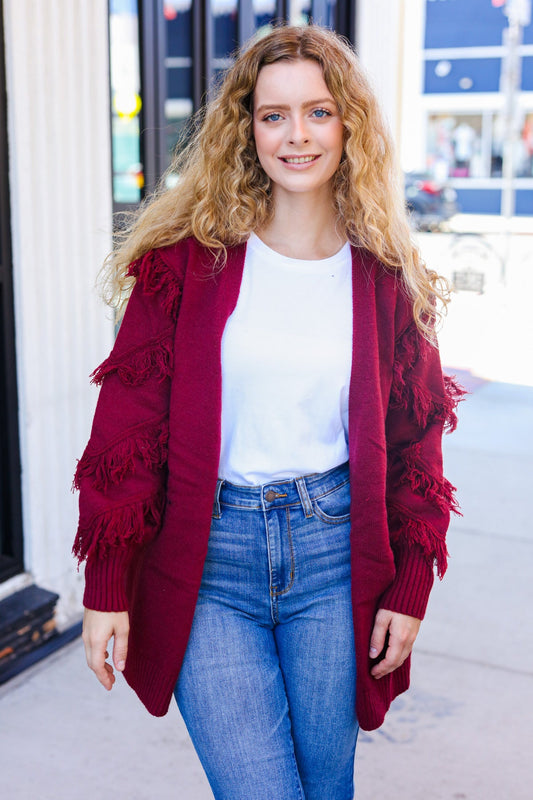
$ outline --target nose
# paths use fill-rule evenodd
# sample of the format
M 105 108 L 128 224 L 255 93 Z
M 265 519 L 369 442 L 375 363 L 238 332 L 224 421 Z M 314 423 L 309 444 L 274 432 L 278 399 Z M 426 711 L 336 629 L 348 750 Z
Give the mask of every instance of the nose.
M 289 133 L 289 143 L 299 145 L 309 142 L 310 137 L 304 120 L 299 116 L 293 118 Z

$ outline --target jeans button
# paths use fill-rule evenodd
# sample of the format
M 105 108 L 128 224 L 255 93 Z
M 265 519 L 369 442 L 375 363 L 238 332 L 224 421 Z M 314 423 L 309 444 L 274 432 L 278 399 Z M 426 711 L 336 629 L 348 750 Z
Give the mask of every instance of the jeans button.
M 265 500 L 269 502 L 273 501 L 277 496 L 276 492 L 272 490 L 268 490 L 265 494 Z

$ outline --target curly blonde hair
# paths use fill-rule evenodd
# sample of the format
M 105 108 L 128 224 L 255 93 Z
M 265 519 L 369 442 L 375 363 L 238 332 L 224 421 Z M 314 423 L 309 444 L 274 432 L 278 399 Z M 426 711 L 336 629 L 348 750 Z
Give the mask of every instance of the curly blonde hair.
M 350 44 L 334 32 L 314 25 L 304 27 L 280 26 L 243 48 L 226 75 L 216 95 L 195 118 L 195 130 L 188 143 L 176 155 L 168 171 L 180 177 L 172 188 L 165 188 L 165 177 L 152 197 L 148 198 L 122 231 L 119 244 L 104 265 L 104 295 L 110 304 L 120 307 L 127 300 L 135 279 L 127 274 L 130 263 L 152 248 L 170 245 L 191 235 L 214 252 L 217 268 L 224 264 L 227 247 L 246 241 L 252 232 L 264 226 L 272 216 L 271 184 L 257 157 L 253 135 L 253 95 L 259 72 L 263 66 L 282 60 L 312 59 L 321 66 L 325 82 L 339 109 L 345 131 L 344 154 L 334 178 L 334 201 L 340 225 L 351 244 L 370 250 L 387 268 L 397 273 L 413 303 L 414 320 L 426 338 L 432 338 L 439 305 L 444 309 L 448 301 L 448 289 L 445 281 L 424 265 L 413 242 L 391 139 L 374 94 Z

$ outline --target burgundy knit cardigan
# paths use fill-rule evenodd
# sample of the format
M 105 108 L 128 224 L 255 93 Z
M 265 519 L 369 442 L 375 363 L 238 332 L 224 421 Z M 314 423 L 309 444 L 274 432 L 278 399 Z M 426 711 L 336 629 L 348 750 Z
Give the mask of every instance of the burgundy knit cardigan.
M 101 388 L 90 439 L 76 470 L 75 485 L 80 491 L 80 522 L 73 550 L 79 561 L 86 560 L 84 606 L 103 611 L 130 611 L 130 636 L 125 676 L 151 714 L 161 716 L 167 712 L 187 644 L 206 554 L 219 461 L 221 404 L 221 339 L 227 319 L 237 303 L 247 245 L 230 248 L 224 269 L 213 272 L 212 257 L 195 239 L 188 239 L 166 248 L 151 251 L 129 267 L 136 283 L 111 354 L 92 375 Z M 452 486 L 442 475 L 441 439 L 443 428 L 456 428 L 455 406 L 462 392 L 450 378 L 443 377 L 437 349 L 418 334 L 409 303 L 397 279 L 366 251 L 353 247 L 353 357 L 349 403 L 349 454 L 351 485 L 351 546 L 353 606 L 357 671 L 357 715 L 363 730 L 379 727 L 393 698 L 408 688 L 410 661 L 379 681 L 370 677 L 369 642 L 376 610 L 380 607 L 423 618 L 436 566 L 441 577 L 446 568 L 445 534 L 455 505 Z

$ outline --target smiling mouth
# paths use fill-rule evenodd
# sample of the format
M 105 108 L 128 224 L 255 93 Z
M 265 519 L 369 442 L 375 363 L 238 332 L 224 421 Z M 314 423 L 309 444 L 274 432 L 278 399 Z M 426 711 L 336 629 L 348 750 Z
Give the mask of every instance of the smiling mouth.
M 317 155 L 308 155 L 310 156 L 281 157 L 281 159 L 284 163 L 293 164 L 300 164 L 309 163 L 318 159 L 320 157 Z

